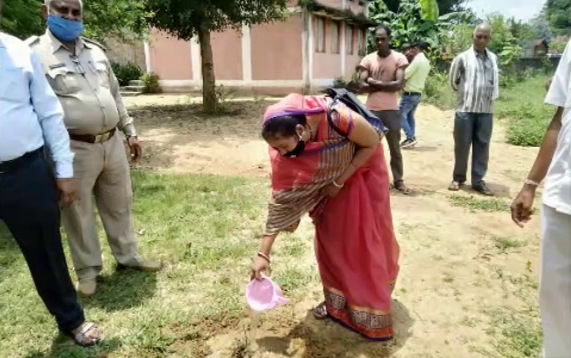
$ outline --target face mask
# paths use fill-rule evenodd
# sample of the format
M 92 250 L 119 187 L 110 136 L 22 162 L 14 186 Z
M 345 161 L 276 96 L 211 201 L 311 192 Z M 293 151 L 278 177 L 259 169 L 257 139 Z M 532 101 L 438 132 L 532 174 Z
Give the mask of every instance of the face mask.
M 83 32 L 84 28 L 83 22 L 69 20 L 52 14 L 50 14 L 48 18 L 47 24 L 49 29 L 56 38 L 62 41 L 68 42 L 77 40 Z
M 284 156 L 292 158 L 295 158 L 302 154 L 304 152 L 306 143 L 301 139 L 301 135 L 295 148 L 291 151 L 284 154 Z

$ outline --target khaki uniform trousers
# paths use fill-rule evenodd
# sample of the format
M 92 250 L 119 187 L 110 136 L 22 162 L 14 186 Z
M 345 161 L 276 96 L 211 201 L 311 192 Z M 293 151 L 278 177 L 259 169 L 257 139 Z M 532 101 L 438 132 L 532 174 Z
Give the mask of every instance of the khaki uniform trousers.
M 74 160 L 74 174 L 77 181 L 78 191 L 78 198 L 70 207 L 63 210 L 62 222 L 67 234 L 69 246 L 75 270 L 79 279 L 94 279 L 99 275 L 102 269 L 102 254 L 100 242 L 98 236 L 93 200 L 94 195 L 98 211 L 106 233 L 111 250 L 117 262 L 127 266 L 133 266 L 140 262 L 133 225 L 132 214 L 133 197 L 129 166 L 124 145 L 117 131 L 112 138 L 102 143 L 87 143 L 76 141 L 71 141 L 71 148 L 75 155 Z

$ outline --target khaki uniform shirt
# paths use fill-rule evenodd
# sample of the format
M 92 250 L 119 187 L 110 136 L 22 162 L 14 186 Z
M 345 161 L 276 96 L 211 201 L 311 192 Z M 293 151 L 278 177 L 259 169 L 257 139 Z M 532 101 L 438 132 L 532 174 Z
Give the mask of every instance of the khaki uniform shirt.
M 103 46 L 89 39 L 81 38 L 76 41 L 75 55 L 71 52 L 47 30 L 44 35 L 31 37 L 26 41 L 41 59 L 48 81 L 62 104 L 65 114 L 65 124 L 69 132 L 73 134 L 88 134 L 95 135 L 104 133 L 116 127 L 128 136 L 134 136 L 136 133 L 132 118 L 128 114 L 119 91 L 119 84 L 112 70 L 110 63 L 105 54 Z

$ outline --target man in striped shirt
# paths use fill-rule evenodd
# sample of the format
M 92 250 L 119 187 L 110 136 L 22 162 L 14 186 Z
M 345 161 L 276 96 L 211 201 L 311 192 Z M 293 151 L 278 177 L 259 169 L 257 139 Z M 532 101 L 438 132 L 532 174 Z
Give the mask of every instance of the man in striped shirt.
M 472 148 L 471 184 L 473 189 L 487 196 L 492 196 L 493 192 L 489 189 L 484 180 L 488 166 L 490 145 L 493 127 L 493 103 L 499 94 L 499 74 L 496 55 L 487 49 L 492 35 L 492 29 L 488 24 L 478 25 L 474 32 L 473 45 L 470 49 L 454 58 L 450 71 L 450 83 L 458 98 L 456 109 L 454 128 L 455 153 L 455 162 L 452 182 L 448 189 L 457 192 L 466 181 L 470 148 Z

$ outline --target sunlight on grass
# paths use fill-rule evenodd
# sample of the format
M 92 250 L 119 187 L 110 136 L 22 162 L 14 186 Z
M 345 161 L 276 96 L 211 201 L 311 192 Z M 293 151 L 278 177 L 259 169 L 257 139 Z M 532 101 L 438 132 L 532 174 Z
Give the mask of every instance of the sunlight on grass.
M 473 212 L 477 211 L 490 212 L 501 212 L 509 210 L 509 204 L 505 201 L 501 199 L 494 198 L 484 199 L 476 198 L 475 196 L 453 195 L 449 197 L 449 198 L 453 206 L 462 207 L 467 209 Z
M 56 325 L 38 297 L 24 261 L 16 245 L 4 229 L 0 228 L 0 265 L 3 273 L 0 279 L 0 349 L 3 357 L 137 357 L 182 356 L 197 357 L 206 355 L 205 341 L 214 334 L 235 328 L 246 312 L 244 289 L 249 279 L 251 259 L 258 250 L 264 221 L 269 185 L 265 180 L 199 175 L 161 175 L 144 172 L 133 172 L 135 202 L 134 213 L 140 250 L 143 255 L 162 260 L 165 264 L 164 270 L 156 274 L 126 271 L 117 272 L 108 246 L 104 244 L 104 270 L 102 280 L 94 297 L 82 299 L 88 319 L 99 323 L 105 332 L 106 340 L 102 347 L 86 350 L 77 348 L 68 339 L 57 339 Z M 318 281 L 317 273 L 301 269 L 292 264 L 311 248 L 312 242 L 306 243 L 295 235 L 288 235 L 284 243 L 276 246 L 275 254 L 284 262 L 275 268 L 275 274 L 288 297 L 300 297 L 309 283 Z
M 496 237 L 494 237 L 493 240 L 494 242 L 494 246 L 498 249 L 500 253 L 506 253 L 513 249 L 521 248 L 522 247 L 526 246 L 526 241 L 509 238 L 501 237 L 502 238 Z
M 515 299 L 521 303 L 516 306 L 503 304 L 484 310 L 490 319 L 489 326 L 487 332 L 494 341 L 494 352 L 489 352 L 488 356 L 502 358 L 535 358 L 540 357 L 542 342 L 542 333 L 537 302 L 537 281 L 527 274 L 511 274 L 503 271 L 496 276 L 501 282 L 501 286 L 504 293 L 505 302 L 511 302 Z

